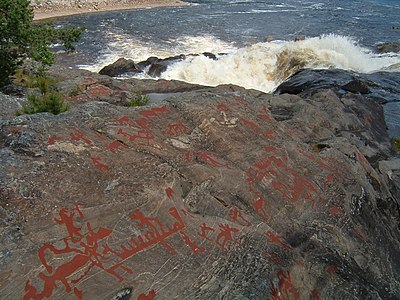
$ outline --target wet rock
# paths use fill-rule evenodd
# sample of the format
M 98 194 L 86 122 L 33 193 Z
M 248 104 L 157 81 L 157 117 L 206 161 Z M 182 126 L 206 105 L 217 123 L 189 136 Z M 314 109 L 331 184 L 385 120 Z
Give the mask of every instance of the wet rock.
M 340 87 L 344 90 L 347 91 L 354 93 L 358 93 L 365 94 L 370 93 L 370 90 L 367 84 L 361 80 L 357 78 L 353 78 L 353 80 L 346 84 Z
M 165 72 L 168 67 L 169 66 L 174 63 L 182 60 L 186 58 L 186 56 L 184 55 L 177 55 L 179 56 L 170 57 L 163 59 L 156 59 L 158 60 L 152 62 L 147 73 L 149 75 L 153 77 L 158 77 L 164 72 Z
M 103 68 L 99 71 L 99 74 L 104 75 L 112 76 L 113 77 L 121 75 L 127 73 L 139 73 L 143 71 L 131 60 L 128 60 L 124 58 L 119 58 L 116 62 Z
M 305 36 L 303 35 L 297 35 L 294 40 L 295 42 L 300 41 L 301 41 L 305 40 Z
M 208 52 L 203 52 L 203 54 L 202 52 L 203 56 L 205 56 L 213 60 L 217 60 L 217 58 L 215 54 Z
M 212 88 L 191 86 L 192 90 L 172 97 L 159 104 L 138 108 L 130 108 L 112 104 L 114 92 L 140 87 L 136 81 L 121 81 L 105 76 L 76 70 L 76 77 L 58 83 L 59 90 L 66 90 L 72 81 L 112 92 L 102 102 L 89 100 L 76 105 L 69 111 L 60 115 L 40 114 L 0 122 L 0 216 L 1 298 L 20 299 L 24 298 L 143 299 L 273 299 L 285 295 L 294 299 L 398 299 L 400 295 L 400 215 L 399 170 L 386 133 L 382 107 L 362 94 L 337 94 L 335 88 L 315 90 L 311 93 L 272 95 L 228 85 Z M 158 81 L 145 81 L 142 85 L 149 89 L 159 85 Z
M 389 42 L 385 43 L 382 43 L 375 46 L 375 51 L 378 53 L 390 53 L 388 52 L 399 53 L 400 51 L 400 42 Z

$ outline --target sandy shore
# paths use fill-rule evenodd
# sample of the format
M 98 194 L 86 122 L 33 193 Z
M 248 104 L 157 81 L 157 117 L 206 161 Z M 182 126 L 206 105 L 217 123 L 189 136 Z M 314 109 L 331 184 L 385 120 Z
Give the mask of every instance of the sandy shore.
M 65 5 L 56 5 L 40 7 L 34 7 L 34 20 L 40 20 L 64 16 L 88 13 L 92 13 L 106 11 L 126 10 L 133 9 L 142 9 L 160 7 L 182 6 L 186 6 L 191 4 L 178 0 L 132 0 L 130 1 L 104 1 L 102 2 L 98 1 L 91 3 L 88 0 L 89 3 L 75 5 L 71 6 Z

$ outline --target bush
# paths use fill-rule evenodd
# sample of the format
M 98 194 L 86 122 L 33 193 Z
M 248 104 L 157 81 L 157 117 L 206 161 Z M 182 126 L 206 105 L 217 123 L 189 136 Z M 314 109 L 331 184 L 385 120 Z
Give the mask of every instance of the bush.
M 32 114 L 44 112 L 49 112 L 55 115 L 59 114 L 68 110 L 69 109 L 69 105 L 65 103 L 61 94 L 57 92 L 53 91 L 52 92 L 39 96 L 35 94 L 31 94 L 27 96 L 28 104 L 22 106 L 21 110 L 17 110 L 16 113 L 17 116 L 24 114 Z
M 391 140 L 391 144 L 394 151 L 398 154 L 400 154 L 400 137 L 393 137 Z
M 25 59 L 29 58 L 36 62 L 36 67 L 41 74 L 46 67 L 54 63 L 54 55 L 49 48 L 49 44 L 61 42 L 68 51 L 73 51 L 74 47 L 73 43 L 79 40 L 84 30 L 82 27 L 76 28 L 65 28 L 57 29 L 49 24 L 43 25 L 35 25 L 32 23 L 33 19 L 33 13 L 29 0 L 0 0 L 0 87 L 10 83 L 10 78 Z
M 143 106 L 149 103 L 150 99 L 151 98 L 147 95 L 144 95 L 139 92 L 136 93 L 136 94 L 132 96 L 131 100 L 128 102 L 128 106 L 130 107 L 139 106 Z

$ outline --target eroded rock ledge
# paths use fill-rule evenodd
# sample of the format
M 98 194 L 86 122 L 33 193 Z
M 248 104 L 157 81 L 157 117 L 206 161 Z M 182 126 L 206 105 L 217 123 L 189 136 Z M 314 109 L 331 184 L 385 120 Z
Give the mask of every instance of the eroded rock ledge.
M 19 299 L 70 298 L 97 299 L 395 299 L 400 298 L 399 170 L 390 147 L 381 106 L 359 94 L 347 93 L 340 96 L 328 88 L 305 96 L 291 95 L 269 95 L 232 86 L 222 86 L 214 88 L 193 87 L 160 103 L 141 108 L 129 108 L 114 104 L 118 98 L 109 91 L 118 90 L 111 78 L 107 86 L 106 77 L 84 73 L 81 80 L 90 82 L 102 79 L 101 99 L 78 99 L 72 111 L 56 116 L 45 114 L 18 117 L 0 123 L 1 269 L 1 298 Z M 67 84 L 60 82 L 59 89 L 67 89 Z

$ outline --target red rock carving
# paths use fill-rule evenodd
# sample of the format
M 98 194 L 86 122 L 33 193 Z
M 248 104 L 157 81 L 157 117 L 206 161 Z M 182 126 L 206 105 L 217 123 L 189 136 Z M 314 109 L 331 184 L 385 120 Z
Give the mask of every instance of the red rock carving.
M 172 188 L 168 187 L 165 191 L 168 198 L 171 198 L 169 199 L 173 198 L 174 194 L 174 192 Z
M 311 293 L 313 300 L 322 300 L 322 299 L 319 294 L 317 290 L 313 289 Z
M 109 168 L 105 163 L 101 162 L 101 158 L 98 156 L 94 156 L 92 157 L 91 158 L 92 162 L 96 167 L 98 169 L 103 172 L 105 172 L 109 170 Z
M 105 136 L 101 132 L 95 131 L 94 130 L 94 134 L 100 139 L 104 141 L 107 141 L 107 137 Z
M 267 122 L 272 122 L 272 118 L 267 114 L 265 113 L 263 114 L 259 114 L 258 117 Z
M 241 211 L 235 206 L 231 206 L 228 215 L 232 220 L 234 222 L 242 226 L 246 226 L 247 227 L 252 225 L 251 222 L 246 219 Z
M 26 282 L 24 300 L 30 300 L 28 299 L 39 300 L 51 297 L 58 282 L 63 284 L 67 293 L 73 292 L 80 299 L 82 299 L 82 293 L 76 286 L 72 289 L 72 285 L 76 285 L 86 277 L 92 269 L 96 267 L 101 269 L 112 275 L 121 282 L 124 279 L 115 271 L 120 268 L 131 274 L 132 270 L 122 265 L 122 262 L 115 264 L 110 267 L 106 267 L 103 262 L 109 260 L 108 253 L 104 250 L 108 248 L 106 244 L 101 247 L 99 243 L 111 235 L 112 230 L 105 228 L 99 228 L 95 231 L 88 221 L 86 225 L 88 232 L 84 234 L 82 230 L 74 224 L 76 218 L 84 219 L 84 217 L 78 205 L 71 210 L 64 208 L 59 212 L 59 219 L 55 219 L 56 223 L 60 225 L 65 225 L 68 233 L 67 237 L 63 239 L 64 247 L 60 249 L 51 244 L 45 244 L 38 250 L 38 255 L 42 263 L 46 270 L 45 272 L 40 272 L 38 276 L 43 282 L 43 291 L 39 292 L 29 281 Z M 49 252 L 55 255 L 66 255 L 68 261 L 54 268 L 47 260 L 45 254 Z M 74 274 L 78 274 L 81 270 L 85 270 L 80 277 L 70 278 Z
M 217 105 L 216 108 L 221 111 L 228 112 L 232 112 L 232 110 L 228 108 L 229 107 L 225 104 L 221 103 Z
M 332 275 L 336 273 L 336 266 L 334 265 L 329 265 L 326 270 L 327 273 Z
M 343 210 L 339 207 L 335 205 L 333 206 L 329 209 L 329 211 L 330 215 L 334 216 L 334 217 L 343 213 Z
M 246 107 L 250 107 L 250 103 L 244 99 L 240 97 L 236 96 L 231 97 L 236 101 L 236 105 L 239 106 Z
M 113 91 L 109 88 L 103 85 L 96 83 L 87 87 L 87 93 L 90 97 L 94 97 L 110 95 L 112 92 Z
M 71 138 L 72 141 L 82 141 L 86 144 L 88 145 L 92 145 L 94 143 L 91 140 L 87 139 L 83 133 L 79 130 L 76 128 L 72 128 L 73 131 L 69 132 L 69 134 Z
M 363 230 L 361 226 L 357 225 L 356 227 L 352 228 L 352 231 L 354 235 L 358 238 L 363 241 L 367 241 L 368 239 L 367 235 L 364 230 Z
M 274 135 L 273 131 L 272 130 L 268 130 L 264 132 L 263 135 L 268 138 L 272 138 Z
M 239 244 L 239 241 L 235 240 L 232 235 L 234 233 L 240 232 L 239 231 L 239 229 L 232 227 L 231 227 L 227 224 L 219 224 L 220 229 L 220 233 L 217 236 L 216 241 L 215 241 L 217 245 L 221 247 L 222 250 L 227 250 L 225 247 L 226 245 L 229 241 L 234 243 Z
M 258 129 L 259 129 L 259 125 L 258 125 L 252 121 L 242 118 L 241 121 L 247 126 L 255 130 Z
M 259 197 L 254 201 L 253 201 L 252 205 L 258 214 L 267 222 L 269 217 L 267 212 L 264 207 L 265 205 L 265 199 L 261 197 Z
M 292 248 L 288 243 L 284 241 L 283 237 L 280 236 L 275 234 L 271 231 L 267 231 L 266 234 L 267 237 L 269 242 L 275 244 L 279 245 L 283 247 L 285 251 L 289 251 L 293 249 Z
M 209 237 L 208 237 L 206 232 L 208 231 L 215 232 L 215 229 L 206 225 L 204 222 L 202 225 L 201 223 L 200 230 L 201 228 L 201 233 L 198 233 L 199 236 L 207 240 L 212 241 L 214 241 Z
M 127 116 L 124 116 L 119 119 L 118 119 L 114 121 L 120 125 L 126 125 L 134 127 L 132 126 L 134 126 L 134 122 Z
M 153 288 L 152 291 L 151 289 L 147 295 L 143 293 L 138 296 L 137 299 L 138 300 L 153 300 L 155 298 L 156 294 L 155 290 Z
M 148 110 L 144 110 L 139 112 L 142 116 L 150 118 L 155 117 L 157 117 L 162 114 L 167 114 L 169 111 L 168 107 L 164 106 L 160 107 L 155 107 Z
M 268 152 L 274 152 L 278 150 L 276 147 L 272 146 L 264 146 L 264 148 L 263 149 Z
M 143 128 L 147 127 L 147 125 L 151 122 L 147 119 L 145 118 L 141 118 L 134 121 L 139 125 L 139 126 Z
M 176 122 L 168 124 L 168 128 L 166 130 L 162 131 L 162 134 L 169 137 L 174 137 L 183 134 L 189 134 L 191 130 L 180 121 L 177 122 Z
M 119 247 L 121 251 L 116 251 L 107 247 L 107 251 L 112 253 L 124 260 L 144 250 L 153 245 L 160 244 L 173 254 L 177 253 L 165 240 L 169 237 L 179 232 L 186 227 L 177 209 L 173 207 L 169 209 L 169 214 L 178 221 L 171 227 L 162 224 L 157 218 L 147 217 L 138 209 L 134 210 L 130 217 L 132 220 L 137 221 L 139 226 L 149 229 L 143 236 L 139 235 L 136 239 L 132 237 L 130 239 L 126 244 Z
M 63 140 L 63 138 L 55 137 L 51 137 L 49 138 L 48 139 L 48 145 L 52 145 L 56 143 L 54 142 L 61 141 Z
M 197 255 L 205 252 L 206 250 L 205 248 L 201 246 L 199 247 L 196 241 L 192 241 L 188 235 L 185 232 L 181 231 L 180 234 L 182 238 L 185 243 L 191 250 L 194 256 L 198 256 Z
M 219 159 L 216 155 L 216 154 L 206 151 L 194 150 L 190 151 L 187 151 L 185 155 L 186 159 L 187 162 L 191 161 L 198 160 L 213 167 L 225 167 L 229 168 L 229 165 L 225 163 L 219 161 Z
M 292 283 L 291 278 L 290 272 L 280 271 L 279 271 L 277 275 L 279 282 L 278 280 L 278 284 L 277 288 L 273 282 L 271 282 L 271 291 L 272 299 L 275 300 L 297 300 L 301 297 L 298 291 L 294 286 Z
M 118 134 L 123 135 L 129 137 L 129 140 L 133 142 L 134 141 L 138 140 L 144 143 L 147 143 L 147 145 L 150 145 L 150 141 L 153 140 L 154 140 L 154 136 L 152 132 L 146 129 L 140 130 L 136 133 L 138 134 L 129 134 L 122 129 L 119 129 L 117 133 Z
M 368 126 L 369 125 L 371 124 L 372 120 L 372 115 L 370 114 L 366 115 L 364 115 L 363 120 L 364 125 Z
M 321 197 L 319 195 L 319 187 L 313 182 L 298 175 L 288 164 L 288 160 L 286 156 L 279 157 L 274 154 L 271 154 L 259 159 L 248 171 L 249 176 L 248 183 L 251 185 L 257 182 L 261 182 L 264 178 L 268 178 L 271 183 L 272 188 L 281 194 L 282 197 L 288 201 L 298 202 L 301 198 L 311 202 L 313 208 L 316 203 L 321 201 Z
M 106 242 L 112 233 L 111 229 L 103 228 L 93 229 L 89 221 L 86 223 L 87 233 L 77 226 L 75 222 L 78 218 L 83 220 L 84 216 L 80 208 L 77 206 L 71 210 L 65 208 L 60 210 L 59 217 L 55 219 L 57 224 L 66 226 L 68 234 L 63 240 L 64 244 L 64 248 L 58 248 L 52 244 L 45 244 L 38 250 L 38 255 L 46 271 L 40 272 L 38 276 L 43 282 L 43 289 L 40 293 L 29 281 L 26 282 L 24 300 L 40 300 L 51 297 L 59 282 L 63 284 L 67 293 L 73 292 L 80 299 L 82 299 L 82 292 L 75 286 L 88 276 L 91 270 L 96 267 L 105 271 L 120 281 L 124 278 L 118 274 L 116 270 L 121 269 L 130 274 L 134 271 L 123 265 L 123 262 L 134 255 L 156 244 L 161 244 L 175 254 L 175 250 L 166 243 L 165 239 L 182 231 L 186 227 L 177 209 L 173 207 L 169 209 L 169 213 L 176 221 L 171 227 L 160 223 L 158 219 L 144 216 L 140 210 L 136 210 L 131 214 L 131 219 L 139 222 L 139 226 L 149 229 L 144 236 L 138 236 L 136 239 L 132 237 L 127 244 L 119 245 L 118 251 L 111 248 Z M 54 268 L 45 257 L 49 253 L 55 255 L 64 255 L 68 261 Z M 114 263 L 113 262 L 120 257 L 120 262 Z M 75 277 L 80 273 L 80 277 Z
M 124 148 L 126 148 L 128 147 L 121 142 L 122 141 L 116 140 L 107 145 L 107 148 L 110 152 L 115 153 L 119 151 L 123 151 Z
M 91 84 L 96 82 L 96 80 L 94 78 L 90 77 L 85 77 L 84 80 L 85 83 Z
M 270 252 L 263 252 L 262 255 L 268 258 L 268 260 L 275 264 L 281 264 L 282 262 L 282 258 L 278 255 L 274 253 Z

